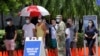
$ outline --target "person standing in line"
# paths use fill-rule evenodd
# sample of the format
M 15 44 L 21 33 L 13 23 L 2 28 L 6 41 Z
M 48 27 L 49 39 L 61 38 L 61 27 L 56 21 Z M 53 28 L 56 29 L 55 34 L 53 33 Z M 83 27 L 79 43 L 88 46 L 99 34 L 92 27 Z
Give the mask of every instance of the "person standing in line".
M 53 52 L 54 54 L 55 52 L 55 56 L 58 56 L 57 47 L 57 31 L 58 27 L 56 23 L 56 20 L 51 20 L 52 25 L 51 26 L 51 41 Z
M 70 34 L 71 40 L 71 47 L 73 51 L 74 51 L 76 56 L 79 54 L 77 54 L 77 50 L 76 47 L 77 49 L 77 44 L 78 34 L 78 30 L 76 25 L 74 24 L 72 19 L 70 17 L 68 20 L 67 18 L 67 23 L 69 23 L 71 27 L 70 26 L 70 30 L 71 36 Z
M 17 37 L 17 31 L 15 26 L 14 26 L 11 18 L 9 18 L 5 21 L 7 21 L 7 26 L 5 28 L 5 38 L 4 42 L 7 50 L 8 52 L 8 56 L 14 56 L 15 43 L 15 41 Z
M 57 17 L 56 21 L 57 20 L 58 25 L 57 34 L 57 43 L 58 55 L 59 56 L 61 56 L 62 55 L 63 56 L 65 56 L 65 28 L 66 28 L 65 24 L 62 19 L 62 15 L 57 15 L 56 19 Z M 62 54 L 60 55 L 59 55 L 60 53 Z
M 66 56 L 71 56 L 70 49 L 71 39 L 70 35 L 71 35 L 70 31 L 70 27 L 71 27 L 69 23 L 66 24 L 67 27 L 65 31 L 66 41 L 65 40 L 66 46 Z
M 95 43 L 96 38 L 98 34 L 98 32 L 93 21 L 91 20 L 89 20 L 88 25 L 85 29 L 85 38 L 87 42 L 88 48 L 89 46 L 89 56 L 94 56 L 92 49 Z
M 39 39 L 41 39 L 42 46 L 41 47 L 43 54 L 40 55 L 45 56 L 46 56 L 46 55 L 45 51 L 46 53 L 44 46 L 45 48 L 45 43 L 46 31 L 47 30 L 46 26 L 43 22 L 43 20 L 40 16 L 38 19 L 38 23 L 36 25 L 36 37 Z
M 26 37 L 29 37 L 31 39 L 33 37 L 35 37 L 36 33 L 35 35 L 36 31 L 35 33 L 35 25 L 31 23 L 30 19 L 31 20 L 29 17 L 26 17 L 26 24 L 23 25 L 22 29 L 23 39 L 25 40 Z
M 51 41 L 50 43 L 51 39 L 50 29 L 50 25 L 48 21 L 47 23 L 47 21 L 44 17 L 43 19 L 43 23 L 44 23 L 46 27 L 46 31 L 45 42 L 45 46 L 46 56 L 51 47 Z

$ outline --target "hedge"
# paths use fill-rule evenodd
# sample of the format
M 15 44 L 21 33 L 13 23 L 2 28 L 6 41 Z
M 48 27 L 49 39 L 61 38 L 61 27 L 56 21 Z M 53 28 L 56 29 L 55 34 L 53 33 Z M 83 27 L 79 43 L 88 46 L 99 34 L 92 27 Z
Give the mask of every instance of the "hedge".
M 22 31 L 20 30 L 16 31 L 18 32 L 18 35 L 16 41 L 16 49 L 18 49 L 23 48 L 22 41 Z M 3 38 L 5 31 L 4 30 L 0 30 L 0 50 L 5 50 L 5 47 L 3 41 L 4 39 Z M 77 46 L 78 48 L 83 47 L 83 33 L 78 33 L 78 39 Z

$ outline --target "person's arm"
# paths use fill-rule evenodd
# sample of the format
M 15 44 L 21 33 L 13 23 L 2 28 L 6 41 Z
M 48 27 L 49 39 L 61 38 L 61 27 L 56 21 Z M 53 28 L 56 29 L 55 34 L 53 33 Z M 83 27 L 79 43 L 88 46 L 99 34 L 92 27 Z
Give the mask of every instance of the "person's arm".
M 5 30 L 4 39 L 6 39 L 7 31 L 5 27 Z
M 87 31 L 85 27 L 85 29 L 84 32 L 85 30 L 84 35 L 86 37 L 88 37 L 87 32 L 85 31 Z
M 14 40 L 16 40 L 17 36 L 17 30 L 15 30 Z
M 38 24 L 36 24 L 35 33 L 36 38 L 38 39 L 37 34 L 36 35 L 37 31 L 37 28 Z
M 75 32 L 75 40 L 77 43 L 78 37 L 78 30 L 76 25 L 74 30 Z
M 88 37 L 87 33 L 86 35 L 85 33 L 85 37 Z
M 4 38 L 5 40 L 6 38 L 7 33 L 5 31 Z
M 98 30 L 97 29 L 93 30 L 95 31 L 95 36 L 94 34 L 93 39 L 95 39 L 98 35 Z
M 65 31 L 65 37 L 67 37 L 69 32 L 67 28 Z
M 25 40 L 24 37 L 25 39 L 24 35 L 25 33 L 24 28 L 25 26 L 23 24 L 22 31 L 22 40 Z
M 43 42 L 45 40 L 46 32 L 47 29 L 45 24 L 42 25 L 42 26 L 44 33 L 43 38 Z
M 33 29 L 33 34 L 35 38 L 36 36 L 36 31 L 34 27 Z

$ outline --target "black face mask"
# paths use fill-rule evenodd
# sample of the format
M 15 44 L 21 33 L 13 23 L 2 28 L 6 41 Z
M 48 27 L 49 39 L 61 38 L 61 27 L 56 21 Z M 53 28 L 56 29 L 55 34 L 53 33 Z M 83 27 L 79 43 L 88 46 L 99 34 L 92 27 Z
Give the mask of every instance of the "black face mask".
M 59 24 L 59 22 L 55 22 L 58 24 Z

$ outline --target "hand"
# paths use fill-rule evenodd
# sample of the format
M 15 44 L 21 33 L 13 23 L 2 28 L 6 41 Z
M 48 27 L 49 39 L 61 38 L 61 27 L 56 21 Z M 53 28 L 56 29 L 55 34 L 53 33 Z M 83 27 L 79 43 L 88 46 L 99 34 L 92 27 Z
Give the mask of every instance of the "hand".
M 75 40 L 76 43 L 78 41 L 76 37 Z
M 12 39 L 15 41 L 17 39 Z
M 97 38 L 95 37 L 91 38 L 93 39 Z
M 85 37 L 89 37 L 86 35 L 85 33 Z

